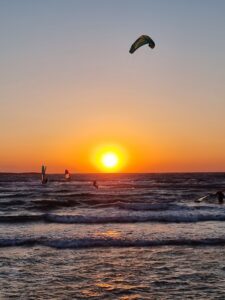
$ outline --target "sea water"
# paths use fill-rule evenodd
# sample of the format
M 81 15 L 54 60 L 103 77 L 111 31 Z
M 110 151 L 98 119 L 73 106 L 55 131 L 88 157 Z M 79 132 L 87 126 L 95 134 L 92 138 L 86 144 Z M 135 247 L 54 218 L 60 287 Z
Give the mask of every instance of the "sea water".
M 49 175 L 49 183 L 42 186 L 39 174 L 0 174 L 0 299 L 151 299 L 225 299 L 225 205 L 219 205 L 216 198 L 196 204 L 195 200 L 207 194 L 225 189 L 225 173 L 190 173 L 188 174 L 92 174 L 72 175 L 71 181 L 65 181 L 62 175 Z M 97 180 L 100 189 L 93 187 L 92 180 Z

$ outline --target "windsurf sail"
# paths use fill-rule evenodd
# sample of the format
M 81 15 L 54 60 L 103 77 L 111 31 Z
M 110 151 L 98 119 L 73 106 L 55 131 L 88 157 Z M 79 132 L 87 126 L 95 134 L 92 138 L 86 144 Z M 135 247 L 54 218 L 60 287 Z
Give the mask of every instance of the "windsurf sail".
M 48 179 L 46 175 L 46 171 L 47 167 L 43 165 L 42 166 L 41 170 L 42 176 L 41 175 L 42 180 L 41 178 L 42 184 L 46 184 L 48 180 Z
M 42 175 L 44 176 L 46 172 L 46 168 L 47 170 L 46 166 L 42 165 Z
M 69 171 L 66 169 L 65 172 L 65 178 L 66 180 L 70 180 L 71 178 Z

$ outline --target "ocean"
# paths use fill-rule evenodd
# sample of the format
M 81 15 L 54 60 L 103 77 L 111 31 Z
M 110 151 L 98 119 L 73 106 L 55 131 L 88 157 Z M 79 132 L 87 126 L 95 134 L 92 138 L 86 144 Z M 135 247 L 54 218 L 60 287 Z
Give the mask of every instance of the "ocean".
M 123 299 L 225 299 L 225 204 L 220 205 L 216 198 L 198 203 L 194 201 L 208 193 L 214 193 L 225 188 L 225 173 L 116 174 L 74 174 L 69 182 L 65 181 L 63 175 L 49 175 L 48 185 L 41 185 L 40 174 L 2 174 L 0 176 L 0 299 Z M 92 181 L 97 180 L 100 189 L 93 188 Z

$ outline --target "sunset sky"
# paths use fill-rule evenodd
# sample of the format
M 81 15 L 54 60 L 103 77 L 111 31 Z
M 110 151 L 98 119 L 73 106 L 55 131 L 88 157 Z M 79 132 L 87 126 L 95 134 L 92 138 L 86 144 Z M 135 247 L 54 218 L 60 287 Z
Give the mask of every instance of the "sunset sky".
M 104 171 L 97 167 L 96 153 L 110 147 L 120 154 L 122 172 L 225 171 L 225 0 L 219 0 L 54 0 L 0 0 L 0 34 L 1 40 L 0 63 L 0 172 L 39 171 L 41 164 L 47 164 L 49 172 L 62 172 L 66 167 L 73 172 L 89 172 Z M 142 34 L 150 35 L 156 43 L 155 49 L 144 46 L 131 55 L 129 51 L 130 45 Z

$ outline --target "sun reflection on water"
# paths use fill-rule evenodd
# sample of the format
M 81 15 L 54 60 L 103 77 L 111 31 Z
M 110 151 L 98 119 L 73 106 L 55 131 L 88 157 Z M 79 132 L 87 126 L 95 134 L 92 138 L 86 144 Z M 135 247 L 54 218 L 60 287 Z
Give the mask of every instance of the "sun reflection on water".
M 108 238 L 113 238 L 111 239 L 119 238 L 121 237 L 121 233 L 119 231 L 113 230 L 107 230 L 107 231 L 99 233 L 98 235 L 101 236 Z

